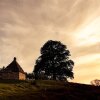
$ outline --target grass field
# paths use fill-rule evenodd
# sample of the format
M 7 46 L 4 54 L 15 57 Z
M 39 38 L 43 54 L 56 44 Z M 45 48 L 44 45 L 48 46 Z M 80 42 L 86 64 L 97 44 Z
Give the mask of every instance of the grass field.
M 97 87 L 89 85 L 73 83 L 69 83 L 54 81 L 43 81 L 41 80 L 28 82 L 26 81 L 22 81 L 8 80 L 10 81 L 6 80 L 0 80 L 0 100 L 100 100 L 100 87 Z

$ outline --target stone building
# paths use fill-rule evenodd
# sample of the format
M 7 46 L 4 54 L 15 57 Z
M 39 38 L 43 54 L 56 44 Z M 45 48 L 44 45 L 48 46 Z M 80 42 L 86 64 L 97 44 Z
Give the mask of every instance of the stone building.
M 26 78 L 26 74 L 25 73 L 19 64 L 17 63 L 16 58 L 15 56 L 13 60 L 6 68 L 5 68 L 0 71 L 0 79 L 8 79 L 21 80 L 25 80 Z

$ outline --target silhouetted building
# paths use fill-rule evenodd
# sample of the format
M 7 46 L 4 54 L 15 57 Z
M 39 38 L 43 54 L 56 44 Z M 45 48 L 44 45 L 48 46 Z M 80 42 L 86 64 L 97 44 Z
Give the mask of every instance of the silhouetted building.
M 1 68 L 0 74 L 0 78 L 3 79 L 10 79 L 21 80 L 25 80 L 26 78 L 26 77 L 25 73 L 19 64 L 17 63 L 16 58 L 15 56 L 13 60 L 6 68 L 2 69 Z

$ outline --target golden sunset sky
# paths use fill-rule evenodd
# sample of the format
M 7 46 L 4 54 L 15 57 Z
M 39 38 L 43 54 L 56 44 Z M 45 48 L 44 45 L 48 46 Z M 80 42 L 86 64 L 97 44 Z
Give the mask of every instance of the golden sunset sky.
M 47 40 L 56 40 L 60 41 L 67 46 L 71 53 L 71 58 L 75 63 L 74 70 L 74 80 L 71 81 L 74 82 L 89 84 L 91 80 L 96 79 L 100 79 L 100 0 L 0 0 L 0 67 L 4 66 L 6 67 L 13 59 L 13 57 L 17 57 L 17 59 L 20 65 L 21 65 L 25 72 L 32 72 L 36 60 L 40 54 L 40 49 Z

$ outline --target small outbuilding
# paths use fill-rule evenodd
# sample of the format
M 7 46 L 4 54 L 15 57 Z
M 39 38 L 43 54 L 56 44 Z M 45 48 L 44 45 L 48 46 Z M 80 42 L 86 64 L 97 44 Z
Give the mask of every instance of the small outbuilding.
M 0 78 L 3 79 L 8 79 L 21 80 L 25 80 L 26 79 L 26 75 L 23 69 L 22 68 L 18 63 L 16 59 L 16 57 L 14 57 L 13 61 L 5 68 L 0 71 Z

